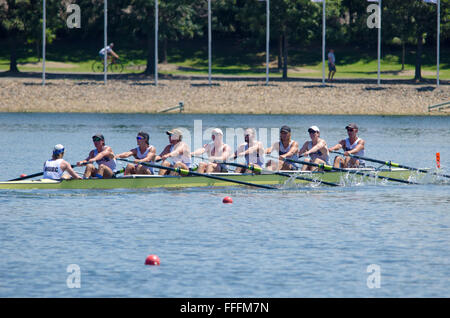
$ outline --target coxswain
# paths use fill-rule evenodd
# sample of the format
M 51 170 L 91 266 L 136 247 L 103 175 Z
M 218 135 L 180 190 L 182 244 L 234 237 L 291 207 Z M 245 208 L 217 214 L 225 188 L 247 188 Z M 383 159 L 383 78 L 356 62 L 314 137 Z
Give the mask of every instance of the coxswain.
M 74 171 L 69 163 L 63 159 L 65 149 L 63 145 L 58 144 L 53 148 L 52 158 L 46 161 L 45 161 L 43 169 L 43 179 L 68 179 L 67 175 L 63 174 L 66 172 L 74 179 L 81 179 L 81 177 Z

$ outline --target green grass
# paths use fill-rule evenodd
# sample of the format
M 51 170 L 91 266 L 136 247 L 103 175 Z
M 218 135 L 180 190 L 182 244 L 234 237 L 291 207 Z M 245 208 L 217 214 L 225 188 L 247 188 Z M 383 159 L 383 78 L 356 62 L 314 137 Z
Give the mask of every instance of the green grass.
M 265 76 L 265 56 L 264 47 L 261 52 L 252 51 L 233 42 L 227 41 L 219 41 L 213 44 L 212 75 L 245 76 Z M 98 57 L 97 53 L 99 49 L 93 43 L 54 43 L 47 46 L 46 71 L 51 72 L 90 73 L 92 64 Z M 172 44 L 168 52 L 168 63 L 173 65 L 169 71 L 164 70 L 164 65 L 160 66 L 160 73 L 179 75 L 208 75 L 207 47 L 205 43 L 191 41 L 176 44 Z M 337 72 L 334 78 L 363 78 L 372 79 L 377 78 L 377 58 L 375 49 L 345 48 L 336 48 L 335 53 L 337 61 Z M 290 49 L 288 77 L 296 78 L 322 78 L 321 47 L 312 47 L 307 49 Z M 401 51 L 397 48 L 384 48 L 381 63 L 381 79 L 410 79 L 414 77 L 415 63 L 415 56 L 414 47 L 409 47 L 406 54 L 405 71 L 401 73 Z M 124 73 L 142 73 L 146 67 L 146 52 L 137 45 L 133 47 L 120 47 L 116 42 L 117 52 L 126 63 Z M 422 71 L 422 77 L 431 79 L 436 77 L 436 53 L 434 48 L 424 48 Z M 443 47 L 441 52 L 440 79 L 445 80 L 450 80 L 450 48 Z M 24 46 L 18 55 L 18 63 L 37 63 L 36 48 Z M 9 57 L 5 45 L 0 45 L 0 71 L 5 71 L 9 69 Z M 42 71 L 42 66 L 24 66 L 18 65 L 19 70 L 23 72 L 33 71 L 38 72 Z M 281 77 L 281 70 L 270 68 L 270 77 Z M 51 62 L 68 63 L 74 67 L 53 67 Z M 276 56 L 271 54 L 270 60 L 275 66 Z M 276 48 L 272 46 L 271 53 L 275 52 Z M 328 72 L 327 65 L 325 69 L 327 76 Z

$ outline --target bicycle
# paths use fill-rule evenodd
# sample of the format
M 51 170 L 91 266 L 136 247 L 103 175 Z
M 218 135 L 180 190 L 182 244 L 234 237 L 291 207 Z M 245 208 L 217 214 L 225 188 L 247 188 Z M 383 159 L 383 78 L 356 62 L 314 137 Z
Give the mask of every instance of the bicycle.
M 124 66 L 123 62 L 119 59 L 115 59 L 115 60 L 108 61 L 107 66 L 107 70 L 114 73 L 122 73 L 124 68 Z M 95 72 L 104 72 L 104 61 L 103 59 L 101 60 L 97 60 L 93 62 L 92 67 L 92 71 Z

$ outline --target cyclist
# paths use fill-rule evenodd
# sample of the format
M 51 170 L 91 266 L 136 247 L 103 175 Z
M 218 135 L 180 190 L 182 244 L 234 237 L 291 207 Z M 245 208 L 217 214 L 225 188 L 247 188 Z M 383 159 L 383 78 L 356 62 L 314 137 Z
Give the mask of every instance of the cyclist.
M 109 43 L 111 44 L 105 47 L 107 48 L 102 48 L 99 52 L 101 59 L 104 59 L 105 52 L 107 52 L 108 58 L 111 57 L 111 62 L 114 63 L 116 62 L 114 61 L 120 57 L 114 52 L 112 48 L 114 47 L 114 43 Z

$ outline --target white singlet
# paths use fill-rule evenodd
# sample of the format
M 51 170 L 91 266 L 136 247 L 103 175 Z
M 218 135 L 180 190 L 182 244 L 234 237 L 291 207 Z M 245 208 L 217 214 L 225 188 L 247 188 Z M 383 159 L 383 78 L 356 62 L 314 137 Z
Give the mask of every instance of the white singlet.
M 97 161 L 96 162 L 98 166 L 101 164 L 103 164 L 108 167 L 114 172 L 116 171 L 116 161 L 115 159 L 111 159 L 107 157 L 103 157 L 103 158 Z M 98 154 L 98 153 L 97 149 L 94 149 L 94 153 L 93 157 L 97 156 Z
M 43 170 L 44 171 L 43 178 L 46 179 L 61 179 L 64 172 L 61 168 L 61 163 L 64 159 L 60 159 L 54 160 L 50 159 L 45 162 Z

